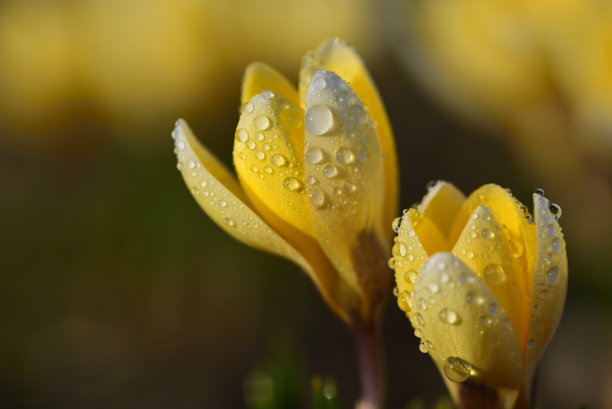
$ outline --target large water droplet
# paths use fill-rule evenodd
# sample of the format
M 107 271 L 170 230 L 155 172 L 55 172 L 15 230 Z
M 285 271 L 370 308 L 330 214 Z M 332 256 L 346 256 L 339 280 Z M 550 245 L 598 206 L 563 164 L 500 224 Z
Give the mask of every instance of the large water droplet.
M 346 182 L 348 183 L 344 183 L 342 187 L 343 192 L 348 194 L 356 190 L 355 184 L 354 186 L 353 184 Z
M 270 118 L 264 115 L 260 115 L 255 118 L 254 123 L 255 128 L 261 131 L 265 130 L 269 128 L 271 124 Z
M 297 179 L 292 177 L 289 177 L 284 179 L 283 184 L 285 188 L 291 191 L 296 191 L 301 190 L 302 186 L 301 182 Z
M 343 165 L 347 165 L 353 163 L 355 160 L 355 155 L 353 151 L 349 148 L 339 148 L 336 152 L 335 156 L 338 163 L 342 164 Z
M 247 146 L 250 150 L 254 150 L 256 148 L 256 144 L 253 140 L 249 139 L 246 144 Z
M 533 192 L 536 194 L 540 196 L 544 196 L 545 193 L 543 189 L 539 188 L 538 188 Z
M 261 151 L 256 151 L 255 153 L 255 157 L 259 160 L 264 160 L 265 158 L 265 154 Z
M 491 231 L 488 229 L 484 228 L 481 232 L 481 237 L 484 239 L 493 239 L 495 236 L 495 234 Z
M 555 237 L 551 242 L 551 248 L 555 253 L 559 253 L 561 249 L 561 242 L 559 238 Z
M 498 284 L 504 280 L 504 269 L 498 264 L 493 263 L 487 265 L 484 269 L 483 274 L 485 281 L 489 284 Z
M 241 142 L 246 142 L 248 139 L 249 135 L 247 130 L 243 128 L 239 128 L 236 132 L 236 138 Z
M 254 108 L 254 104 L 250 102 L 247 102 L 244 107 L 244 111 L 245 113 L 249 113 L 253 112 Z
M 271 157 L 270 162 L 275 166 L 280 167 L 285 165 L 287 161 L 286 162 L 286 158 L 282 155 L 280 154 L 276 154 Z
M 305 114 L 305 127 L 308 132 L 314 135 L 323 135 L 331 130 L 334 124 L 333 114 L 329 106 L 322 104 L 317 104 L 308 108 Z
M 326 199 L 325 193 L 321 190 L 317 189 L 315 190 L 309 194 L 309 198 L 312 205 L 316 208 L 320 208 L 324 206 Z
M 454 310 L 446 308 L 443 308 L 439 313 L 439 317 L 442 322 L 450 324 L 455 325 L 459 324 L 460 318 L 459 316 Z
M 320 163 L 323 159 L 323 154 L 322 150 L 318 147 L 313 147 L 308 150 L 305 154 L 305 159 L 308 163 L 312 164 L 316 164 Z
M 324 90 L 327 86 L 327 82 L 323 76 L 321 75 L 316 75 L 312 80 L 310 84 L 312 88 L 319 91 Z
M 401 217 L 397 217 L 393 220 L 392 225 L 392 230 L 396 233 L 398 233 L 400 224 L 401 222 Z
M 458 357 L 448 357 L 445 362 L 444 368 L 444 372 L 447 378 L 452 381 L 458 383 L 464 382 L 471 376 L 472 368 L 470 364 L 466 361 Z
M 554 203 L 550 203 L 549 205 L 549 209 L 553 217 L 557 220 L 561 217 L 562 213 L 562 210 L 560 206 Z
M 553 285 L 557 283 L 560 277 L 560 268 L 557 266 L 553 266 L 548 270 L 547 275 L 547 280 L 549 284 Z
M 335 177 L 338 173 L 337 169 L 335 166 L 331 165 L 326 165 L 328 166 L 325 166 L 322 172 L 325 177 L 327 178 L 331 178 Z
M 235 224 L 234 220 L 228 217 L 229 218 L 225 218 L 224 220 L 227 225 L 231 227 L 235 226 Z
M 400 293 L 397 300 L 398 306 L 402 311 L 408 311 L 410 308 L 410 295 L 408 291 L 404 291 Z

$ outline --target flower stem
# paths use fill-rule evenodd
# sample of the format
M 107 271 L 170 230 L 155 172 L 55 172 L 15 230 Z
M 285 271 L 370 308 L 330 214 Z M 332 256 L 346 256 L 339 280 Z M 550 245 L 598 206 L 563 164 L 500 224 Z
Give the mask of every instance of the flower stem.
M 359 368 L 361 383 L 361 396 L 357 403 L 357 408 L 380 409 L 384 408 L 385 394 L 385 380 L 384 356 L 382 346 L 381 337 L 380 320 L 375 320 L 375 323 L 359 323 L 351 327 L 351 331 L 355 344 Z

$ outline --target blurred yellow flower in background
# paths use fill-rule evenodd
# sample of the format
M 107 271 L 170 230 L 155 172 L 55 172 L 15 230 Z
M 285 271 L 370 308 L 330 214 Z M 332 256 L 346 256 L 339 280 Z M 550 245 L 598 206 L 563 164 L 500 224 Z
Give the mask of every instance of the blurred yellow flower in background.
M 390 277 L 384 260 L 390 237 L 385 231 L 397 203 L 397 167 L 393 136 L 383 105 L 362 61 L 350 46 L 338 40 L 330 40 L 303 59 L 298 90 L 279 73 L 265 64 L 253 63 L 246 71 L 242 89 L 242 109 L 236 133 L 233 156 L 239 182 L 197 141 L 184 121 L 179 121 L 173 134 L 181 172 L 198 203 L 229 234 L 249 245 L 283 256 L 297 263 L 308 273 L 332 309 L 346 322 L 372 322 L 390 285 Z
M 52 145 L 65 138 L 82 136 L 78 131 L 71 133 L 66 130 L 90 119 L 131 131 L 143 127 L 153 129 L 168 118 L 199 112 L 214 112 L 226 103 L 233 103 L 230 91 L 245 65 L 255 58 L 264 58 L 285 71 L 301 56 L 300 51 L 324 39 L 340 34 L 365 51 L 374 49 L 378 37 L 372 34 L 377 23 L 371 18 L 373 5 L 369 0 L 311 1 L 306 8 L 302 2 L 271 0 L 254 2 L 239 0 L 84 0 L 38 0 L 30 1 L 8 0 L 0 4 L 0 91 L 0 121 L 15 132 L 3 133 L 21 143 L 31 141 Z M 126 132 L 131 137 L 150 137 L 151 132 Z M 291 32 L 291 42 L 280 34 Z
M 504 134 L 517 154 L 518 162 L 528 171 L 535 170 L 554 194 L 562 198 L 568 211 L 583 215 L 572 220 L 568 228 L 583 240 L 578 243 L 589 260 L 598 259 L 602 251 L 601 243 L 610 242 L 612 227 L 612 130 L 612 0 L 557 0 L 535 1 L 446 0 L 438 1 L 418 0 L 400 2 L 388 12 L 393 28 L 392 44 L 411 71 L 436 98 L 462 117 L 480 125 L 491 132 Z
M 393 221 L 397 234 L 390 263 L 395 269 L 399 306 L 409 317 L 421 342 L 420 351 L 429 353 L 441 372 L 454 400 L 460 408 L 477 407 L 528 407 L 536 367 L 558 324 L 564 307 L 568 275 L 565 242 L 557 220 L 561 212 L 560 206 L 549 202 L 540 190 L 534 192 L 534 216 L 506 190 L 496 185 L 484 185 L 467 198 L 450 183 L 438 182 L 430 188 L 419 207 L 406 210 L 403 216 Z

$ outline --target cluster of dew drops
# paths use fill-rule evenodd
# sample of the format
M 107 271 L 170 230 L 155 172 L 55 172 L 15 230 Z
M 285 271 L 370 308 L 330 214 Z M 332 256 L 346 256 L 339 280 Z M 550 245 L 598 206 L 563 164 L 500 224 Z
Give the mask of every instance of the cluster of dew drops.
M 453 382 L 464 382 L 476 373 L 471 364 L 463 359 L 458 357 L 451 356 L 446 358 L 444 368 L 445 375 Z M 490 264 L 485 267 L 483 274 L 485 281 L 489 284 L 497 284 L 502 281 L 505 274 L 502 267 L 496 264 Z M 546 258 L 549 263 L 553 261 L 553 254 L 560 253 L 562 245 L 553 224 L 548 224 L 544 230 L 551 237 L 550 244 L 551 253 L 547 254 Z M 461 322 L 457 312 L 444 307 L 439 313 L 440 320 L 446 324 L 457 325 Z M 545 274 L 547 285 L 555 285 L 559 280 L 561 271 L 558 265 L 552 263 Z M 422 340 L 419 347 L 421 352 L 426 353 L 434 347 L 432 343 L 424 338 L 422 330 L 416 326 L 415 335 Z M 555 220 L 561 218 L 562 210 L 559 205 L 547 201 L 548 209 Z M 527 222 L 534 223 L 533 218 L 526 207 L 518 202 Z M 398 235 L 402 217 L 396 217 L 392 223 L 392 230 Z M 497 314 L 498 308 L 496 303 L 492 303 L 487 310 L 492 317 Z M 539 296 L 539 300 L 544 300 L 547 295 L 544 282 L 538 283 L 542 289 Z M 494 233 L 484 228 L 481 234 L 483 239 L 492 238 Z M 468 304 L 473 302 L 474 294 L 468 293 L 465 300 Z M 415 283 L 418 274 L 411 270 L 410 282 Z M 529 350 L 534 347 L 535 340 L 529 339 L 526 346 Z M 421 308 L 426 308 L 426 301 L 421 297 L 418 302 Z M 417 313 L 415 317 L 416 322 L 424 324 L 423 318 Z M 544 191 L 538 188 L 533 192 L 543 198 Z M 396 261 L 394 256 L 389 263 L 390 268 L 394 269 Z M 439 287 L 433 281 L 430 290 L 435 292 Z M 393 293 L 395 297 L 399 298 L 399 290 L 395 286 Z M 412 305 L 411 300 L 403 300 L 399 304 Z M 486 317 L 481 317 L 479 323 L 484 325 L 487 321 Z M 508 317 L 504 321 L 504 326 L 508 327 L 510 323 Z M 474 253 L 464 255 L 468 258 L 474 257 Z M 536 311 L 538 307 L 534 302 L 532 310 Z M 428 187 L 434 186 L 435 182 L 429 182 Z M 520 256 L 521 252 L 514 253 Z M 546 251 L 546 246 L 541 249 Z M 440 280 L 444 280 L 442 274 Z M 405 215 L 408 210 L 404 210 Z

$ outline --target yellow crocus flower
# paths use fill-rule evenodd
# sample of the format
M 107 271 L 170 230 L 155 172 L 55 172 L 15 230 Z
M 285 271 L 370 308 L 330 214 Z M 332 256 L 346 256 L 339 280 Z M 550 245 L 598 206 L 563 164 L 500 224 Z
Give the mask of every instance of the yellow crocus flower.
M 247 68 L 242 87 L 242 107 L 235 137 L 233 156 L 238 180 L 195 137 L 185 121 L 179 120 L 173 133 L 179 169 L 198 204 L 226 232 L 246 244 L 284 257 L 300 265 L 313 281 L 329 306 L 341 319 L 350 324 L 374 322 L 392 280 L 385 263 L 390 240 L 386 227 L 396 211 L 397 193 L 397 163 L 392 132 L 382 101 L 362 61 L 353 48 L 334 38 L 303 58 L 298 90 L 276 70 L 262 63 L 253 63 Z
M 558 221 L 560 207 L 550 203 L 539 189 L 534 195 L 534 216 L 507 190 L 493 184 L 482 186 L 466 198 L 455 186 L 445 182 L 438 182 L 429 189 L 421 204 L 404 212 L 404 216 L 393 221 L 397 234 L 390 263 L 395 269 L 399 306 L 409 318 L 421 343 L 420 350 L 429 353 L 441 372 L 453 398 L 460 408 L 477 407 L 528 408 L 535 369 L 560 320 L 565 300 L 568 275 L 565 243 Z

